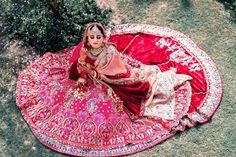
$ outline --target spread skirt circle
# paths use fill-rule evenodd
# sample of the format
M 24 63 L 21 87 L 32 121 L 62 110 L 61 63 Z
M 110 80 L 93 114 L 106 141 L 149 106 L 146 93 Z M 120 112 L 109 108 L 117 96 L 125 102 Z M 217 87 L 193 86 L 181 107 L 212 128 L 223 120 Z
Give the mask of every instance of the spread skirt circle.
M 20 109 L 33 134 L 46 146 L 61 153 L 78 156 L 117 156 L 135 153 L 151 147 L 173 136 L 179 131 L 184 131 L 186 127 L 194 127 L 196 124 L 208 122 L 217 109 L 220 103 L 222 95 L 222 83 L 218 72 L 214 63 L 205 52 L 198 47 L 193 41 L 183 34 L 165 27 L 137 24 L 126 24 L 122 25 L 118 25 L 107 30 L 108 41 L 116 47 L 120 55 L 123 60 L 141 65 L 137 68 L 133 68 L 136 73 L 138 78 L 149 81 L 151 87 L 148 93 L 150 99 L 150 103 L 142 102 L 139 115 L 134 117 L 128 108 L 124 105 L 123 109 L 118 111 L 117 106 L 117 102 L 113 95 L 109 95 L 107 85 L 89 78 L 82 94 L 78 92 L 77 81 L 69 79 L 69 71 L 71 64 L 69 61 L 75 51 L 76 47 L 68 48 L 56 53 L 47 53 L 43 56 L 37 59 L 29 66 L 19 73 L 16 94 L 17 105 Z M 127 97 L 132 97 L 130 89 L 122 93 Z M 132 92 L 137 95 L 144 89 L 140 88 Z M 124 89 L 115 90 L 119 88 L 114 86 L 114 92 L 117 93 Z

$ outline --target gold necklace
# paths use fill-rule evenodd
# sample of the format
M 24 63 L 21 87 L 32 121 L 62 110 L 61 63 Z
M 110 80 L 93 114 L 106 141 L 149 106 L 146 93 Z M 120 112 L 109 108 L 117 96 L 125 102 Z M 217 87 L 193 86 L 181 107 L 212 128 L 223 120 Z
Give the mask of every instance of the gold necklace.
M 102 46 L 96 49 L 93 49 L 93 48 L 89 50 L 90 54 L 94 57 L 96 57 L 103 51 L 104 47 L 105 46 Z

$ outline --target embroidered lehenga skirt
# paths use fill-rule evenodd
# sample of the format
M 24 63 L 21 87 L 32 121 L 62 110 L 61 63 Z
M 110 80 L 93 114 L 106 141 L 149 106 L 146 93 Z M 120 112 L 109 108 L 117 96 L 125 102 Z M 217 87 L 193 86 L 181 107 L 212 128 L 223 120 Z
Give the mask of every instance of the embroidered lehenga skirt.
M 141 116 L 140 118 L 133 119 L 124 111 L 117 112 L 113 101 L 106 93 L 100 84 L 93 81 L 88 81 L 85 95 L 80 97 L 74 95 L 76 88 L 76 81 L 72 80 L 68 78 L 69 60 L 72 55 L 74 47 L 68 48 L 56 53 L 48 53 L 34 61 L 31 65 L 19 73 L 16 95 L 17 105 L 20 109 L 24 118 L 28 124 L 33 133 L 43 144 L 52 149 L 66 154 L 78 156 L 117 156 L 135 153 L 151 147 L 173 136 L 179 131 L 184 131 L 186 127 L 193 127 L 199 123 L 204 123 L 210 120 L 217 109 L 221 100 L 222 94 L 222 85 L 221 80 L 215 65 L 206 53 L 202 50 L 192 41 L 182 33 L 163 27 L 144 25 L 126 24 L 117 26 L 108 30 L 109 41 L 115 44 L 119 52 L 141 62 L 146 65 L 153 65 L 158 66 L 161 71 L 164 72 L 174 68 L 176 73 L 189 75 L 192 79 L 183 84 L 175 90 L 174 99 L 170 107 L 164 103 L 154 110 L 160 115 L 156 117 Z M 172 114 L 170 119 L 169 109 L 172 109 Z

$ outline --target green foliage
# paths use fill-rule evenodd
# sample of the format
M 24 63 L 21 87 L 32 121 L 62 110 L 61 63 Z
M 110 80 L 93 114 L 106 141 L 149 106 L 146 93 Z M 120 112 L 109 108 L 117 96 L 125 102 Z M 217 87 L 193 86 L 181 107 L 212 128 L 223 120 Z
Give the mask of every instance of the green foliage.
M 41 53 L 48 51 L 56 51 L 75 44 L 81 40 L 85 25 L 90 22 L 97 21 L 105 24 L 109 22 L 109 15 L 112 10 L 103 10 L 99 8 L 94 0 L 43 0 L 5 0 L 2 2 L 6 6 L 2 16 L 3 18 L 4 24 L 6 31 L 10 38 L 16 38 L 22 40 L 27 44 L 34 47 Z

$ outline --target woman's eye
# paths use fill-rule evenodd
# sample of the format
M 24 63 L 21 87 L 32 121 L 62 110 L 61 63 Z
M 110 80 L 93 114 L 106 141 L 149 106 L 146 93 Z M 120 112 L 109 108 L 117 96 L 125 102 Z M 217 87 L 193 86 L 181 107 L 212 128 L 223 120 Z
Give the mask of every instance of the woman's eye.
M 90 39 L 94 39 L 94 36 L 90 36 Z
M 98 36 L 97 39 L 101 39 L 101 36 Z

